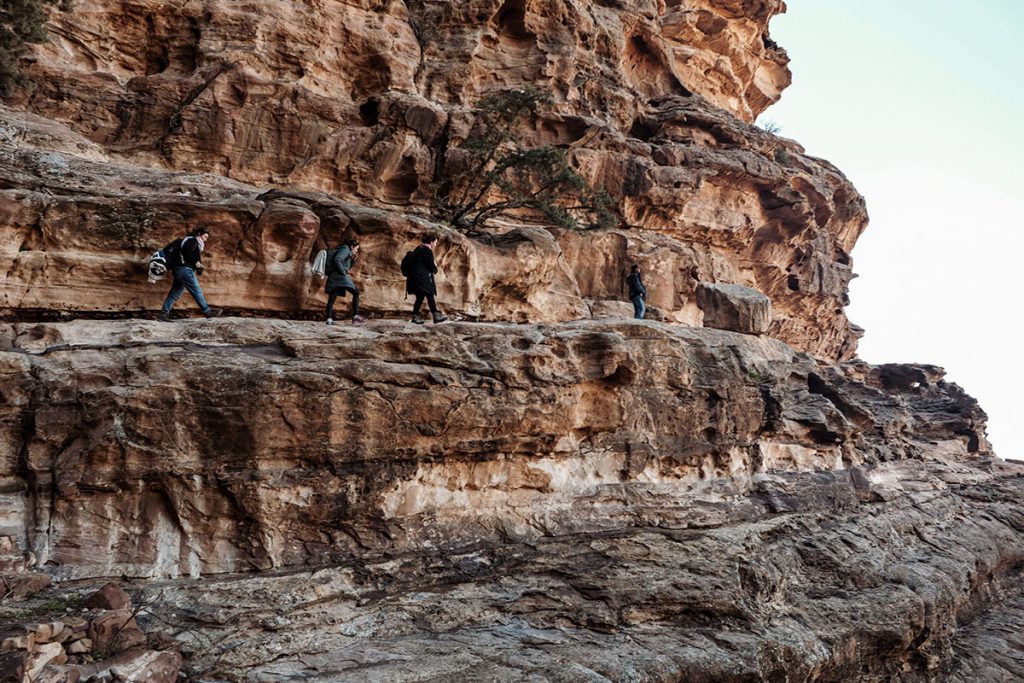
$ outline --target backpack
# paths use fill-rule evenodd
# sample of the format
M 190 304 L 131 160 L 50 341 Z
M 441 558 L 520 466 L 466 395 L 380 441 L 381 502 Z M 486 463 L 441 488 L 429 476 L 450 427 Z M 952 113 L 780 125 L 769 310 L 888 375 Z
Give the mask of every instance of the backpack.
M 412 276 L 415 264 L 415 252 L 410 249 L 402 259 L 400 267 L 402 275 L 407 278 Z
M 154 283 L 166 278 L 167 272 L 167 267 L 166 258 L 162 250 L 158 250 L 149 257 L 148 264 L 148 282 Z
M 181 256 L 180 252 L 183 239 L 179 238 L 174 240 L 163 248 L 156 251 L 143 263 L 147 263 L 147 278 L 150 283 L 154 283 L 158 281 L 166 278 L 168 271 L 181 264 Z
M 170 270 L 176 267 L 183 265 L 181 249 L 183 243 L 186 238 L 179 238 L 174 240 L 159 251 L 162 252 L 165 262 L 166 268 Z
M 327 250 L 320 250 L 317 254 L 311 267 L 312 273 L 321 278 L 326 277 L 327 273 L 326 272 L 328 260 L 327 258 L 328 254 Z

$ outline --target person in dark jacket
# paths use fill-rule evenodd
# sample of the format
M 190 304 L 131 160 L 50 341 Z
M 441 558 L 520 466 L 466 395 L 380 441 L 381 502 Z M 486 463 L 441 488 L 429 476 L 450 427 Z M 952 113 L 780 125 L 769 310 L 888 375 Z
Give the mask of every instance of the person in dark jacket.
M 355 325 L 364 322 L 365 318 L 359 314 L 359 291 L 349 273 L 355 262 L 360 249 L 358 242 L 352 238 L 328 253 L 327 264 L 327 279 L 325 290 L 329 296 L 326 311 L 326 325 L 334 325 L 333 310 L 337 296 L 344 296 L 346 292 L 352 294 L 352 320 Z
M 436 292 L 435 275 L 438 271 L 434 257 L 434 249 L 437 243 L 437 237 L 433 234 L 427 234 L 422 237 L 422 242 L 414 251 L 413 265 L 407 280 L 407 292 L 415 295 L 412 322 L 418 324 L 422 324 L 426 321 L 420 316 L 422 304 L 425 298 L 432 314 L 434 324 L 443 322 L 448 319 L 438 311 L 435 300 Z
M 191 231 L 187 236 L 171 243 L 166 250 L 167 267 L 173 274 L 172 286 L 157 319 L 165 322 L 170 320 L 170 311 L 185 290 L 189 291 L 203 314 L 209 319 L 221 315 L 222 309 L 210 308 L 206 301 L 198 280 L 204 269 L 201 257 L 210 236 L 209 230 L 205 227 L 200 226 Z
M 642 280 L 640 270 L 638 265 L 633 265 L 629 274 L 626 279 L 626 283 L 628 287 L 628 296 L 634 305 L 635 319 L 643 319 L 646 311 L 645 300 L 647 294 L 647 290 Z

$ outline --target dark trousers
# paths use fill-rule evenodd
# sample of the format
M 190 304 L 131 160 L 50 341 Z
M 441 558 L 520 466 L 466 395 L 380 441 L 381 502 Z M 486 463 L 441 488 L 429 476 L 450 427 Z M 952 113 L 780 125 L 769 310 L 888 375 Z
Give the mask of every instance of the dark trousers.
M 359 313 L 359 292 L 357 288 L 351 287 L 345 287 L 331 291 L 329 295 L 326 311 L 326 319 L 333 319 L 333 310 L 336 299 L 340 295 L 344 296 L 344 292 L 349 292 L 352 296 L 352 317 L 355 318 Z
M 632 298 L 634 306 L 635 319 L 643 319 L 645 314 L 646 308 L 643 296 L 638 295 Z
M 419 316 L 423 301 L 426 299 L 431 313 L 435 315 L 438 313 L 434 294 L 427 294 L 417 293 L 414 304 L 413 311 L 413 316 Z

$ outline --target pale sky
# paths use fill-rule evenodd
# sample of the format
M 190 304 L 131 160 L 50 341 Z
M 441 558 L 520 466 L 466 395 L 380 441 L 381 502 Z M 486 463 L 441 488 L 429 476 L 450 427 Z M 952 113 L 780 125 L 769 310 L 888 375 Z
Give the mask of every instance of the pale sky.
M 781 135 L 798 141 L 810 154 L 834 162 L 865 196 L 871 223 L 852 254 L 857 278 L 851 286 L 850 319 L 867 330 L 858 355 L 869 362 L 914 362 L 946 367 L 947 378 L 978 399 L 989 416 L 989 439 L 1002 458 L 1024 459 L 1024 359 L 1021 352 L 1024 310 L 1018 274 L 1024 271 L 1024 172 L 1024 0 L 858 0 L 787 0 L 788 12 L 771 20 L 771 36 L 790 53 L 793 84 L 758 121 L 778 124 Z

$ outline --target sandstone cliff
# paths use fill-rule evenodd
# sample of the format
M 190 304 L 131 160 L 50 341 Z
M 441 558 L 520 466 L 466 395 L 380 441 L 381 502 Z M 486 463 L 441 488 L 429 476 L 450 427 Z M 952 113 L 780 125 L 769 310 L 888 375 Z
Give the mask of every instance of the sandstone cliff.
M 229 308 L 291 316 L 319 309 L 322 296 L 304 274 L 317 244 L 353 233 L 368 240 L 362 272 L 370 309 L 387 313 L 404 308 L 396 262 L 425 222 L 437 159 L 466 136 L 475 100 L 494 89 L 534 84 L 555 97 L 555 108 L 523 134 L 525 144 L 556 144 L 567 149 L 585 176 L 617 197 L 626 228 L 581 238 L 536 226 L 495 247 L 453 234 L 443 264 L 449 279 L 440 296 L 448 310 L 491 320 L 565 321 L 590 316 L 595 302 L 621 298 L 623 271 L 635 260 L 649 273 L 653 304 L 667 320 L 700 324 L 693 293 L 700 280 L 747 284 L 769 294 L 775 305 L 774 336 L 822 357 L 851 358 L 858 334 L 842 313 L 851 274 L 849 251 L 867 222 L 862 199 L 837 169 L 748 124 L 789 82 L 785 53 L 767 36 L 767 23 L 782 2 L 596 3 L 508 2 L 184 2 L 170 13 L 163 4 L 84 0 L 71 15 L 55 14 L 52 40 L 25 70 L 37 86 L 11 103 L 0 149 L 0 186 L 4 189 L 2 266 L 9 276 L 0 308 L 93 311 L 154 309 L 164 292 L 140 280 L 137 263 L 188 225 L 204 222 L 216 231 L 209 288 Z M 318 191 L 303 197 L 263 194 L 271 189 Z
M 23 60 L 33 87 L 19 90 L 0 110 L 0 559 L 5 597 L 22 599 L 49 577 L 61 584 L 0 610 L 0 676 L 101 676 L 131 660 L 142 678 L 175 680 L 180 649 L 195 680 L 640 680 L 645 681 L 1012 680 L 1024 677 L 1020 572 L 1024 564 L 1023 467 L 997 460 L 985 439 L 985 415 L 974 401 L 929 365 L 871 366 L 855 358 L 859 330 L 845 318 L 852 248 L 868 221 L 863 200 L 837 168 L 750 124 L 790 83 L 786 56 L 767 33 L 782 0 L 399 0 L 233 1 L 76 0 L 74 13 L 52 15 L 50 40 Z M 529 83 L 553 95 L 554 105 L 522 130 L 524 144 L 558 145 L 587 180 L 611 193 L 624 220 L 617 229 L 578 232 L 520 219 L 473 236 L 439 223 L 430 202 L 440 159 L 466 138 L 481 96 Z M 143 258 L 196 223 L 213 228 L 203 289 L 232 315 L 222 320 L 150 321 L 167 288 L 146 283 Z M 325 296 L 309 265 L 316 250 L 352 235 L 364 245 L 355 274 L 371 324 L 330 329 L 317 322 Z M 439 301 L 462 322 L 423 328 L 407 323 L 400 257 L 427 228 L 441 233 Z M 122 580 L 138 608 L 111 607 L 151 650 L 83 647 L 78 600 L 109 578 Z M 708 329 L 696 294 L 701 283 L 750 286 L 772 299 L 766 335 Z M 628 321 L 621 277 L 634 261 L 645 269 L 654 321 Z
M 4 527 L 57 579 L 190 577 L 194 580 L 135 584 L 158 625 L 176 634 L 193 670 L 266 681 L 294 675 L 306 680 L 522 679 L 756 680 L 942 679 L 987 670 L 1024 672 L 1015 649 L 1000 664 L 959 654 L 984 649 L 985 637 L 958 630 L 958 622 L 1003 624 L 1019 611 L 986 611 L 1020 595 L 1019 571 L 1024 559 L 1021 469 L 993 460 L 983 436 L 983 412 L 936 368 L 819 362 L 774 339 L 646 322 L 581 322 L 543 327 L 461 323 L 423 329 L 399 321 L 328 331 L 314 323 L 224 320 L 165 325 L 146 321 L 10 325 L 3 330 L 3 440 L 8 446 Z M 198 579 L 255 570 L 264 578 Z

